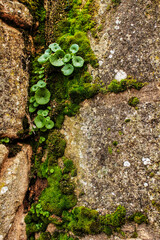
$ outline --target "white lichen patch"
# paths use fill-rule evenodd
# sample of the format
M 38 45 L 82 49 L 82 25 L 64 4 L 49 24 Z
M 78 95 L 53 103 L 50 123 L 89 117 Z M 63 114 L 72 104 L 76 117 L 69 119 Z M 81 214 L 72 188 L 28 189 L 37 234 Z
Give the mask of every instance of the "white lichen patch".
M 148 158 L 143 157 L 142 160 L 143 164 L 146 165 L 150 165 L 151 163 L 150 159 Z
M 131 165 L 129 161 L 125 161 L 123 165 L 125 166 L 123 167 L 130 167 L 130 165 Z
M 148 187 L 148 183 L 145 182 L 144 185 L 144 187 Z
M 3 186 L 0 193 L 3 194 L 7 192 L 8 191 L 8 187 L 6 185 L 4 188 Z
M 119 70 L 115 76 L 114 79 L 118 80 L 116 81 L 121 81 L 122 79 L 126 79 L 127 77 L 126 71 L 125 73 L 123 70 Z

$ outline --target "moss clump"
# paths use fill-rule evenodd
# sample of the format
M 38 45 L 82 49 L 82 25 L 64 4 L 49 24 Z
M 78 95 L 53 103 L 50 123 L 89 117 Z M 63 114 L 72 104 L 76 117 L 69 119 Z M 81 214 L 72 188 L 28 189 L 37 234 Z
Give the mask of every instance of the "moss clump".
M 116 7 L 120 5 L 121 1 L 122 0 L 111 0 L 111 2 L 114 8 L 115 7 Z
M 119 82 L 117 80 L 113 80 L 108 86 L 107 88 L 108 92 L 112 92 L 117 93 L 125 91 L 128 89 L 135 88 L 133 89 L 140 90 L 144 85 L 144 83 L 138 82 L 137 81 L 137 80 L 129 78 L 130 79 L 126 79 L 122 80 Z
M 38 240 L 50 240 L 51 238 L 51 234 L 48 232 L 43 232 L 45 233 L 41 233 L 40 238 L 39 236 Z
M 133 221 L 138 224 L 144 223 L 148 223 L 148 219 L 146 215 L 145 215 L 140 212 L 137 212 L 135 213 L 128 218 L 129 221 Z
M 49 133 L 47 141 L 46 140 L 47 147 L 49 151 L 49 156 L 51 156 L 56 159 L 58 159 L 58 158 L 63 156 L 66 145 L 66 141 L 65 141 L 63 136 L 58 130 L 54 130 Z
M 105 216 L 100 216 L 96 210 L 92 210 L 88 208 L 84 207 L 78 207 L 74 208 L 71 212 L 64 211 L 62 215 L 62 220 L 63 220 L 61 228 L 67 229 L 77 235 L 92 234 L 97 234 L 101 232 L 105 232 L 106 234 L 110 236 L 111 235 L 113 231 L 117 231 L 119 227 L 120 227 L 125 223 L 125 219 L 126 211 L 124 207 L 120 206 L 119 206 L 113 214 L 108 214 Z
M 79 103 L 84 100 L 92 97 L 97 93 L 99 89 L 97 85 L 93 84 L 91 85 L 90 83 L 86 83 L 81 86 L 77 85 L 73 85 L 71 89 L 69 91 L 69 95 L 71 99 L 74 103 Z
M 70 180 L 63 180 L 63 174 L 61 169 L 57 166 L 56 166 L 52 168 L 53 170 L 53 174 L 50 175 L 47 180 L 48 180 L 48 186 L 42 193 L 40 199 L 43 209 L 52 213 L 59 216 L 61 215 L 63 210 L 66 210 L 71 208 L 76 205 L 77 200 L 74 194 L 74 186 Z M 62 186 L 62 182 L 65 182 L 65 185 Z M 66 189 L 70 189 L 68 191 L 68 193 Z M 63 191 L 62 189 L 63 186 Z
M 108 149 L 108 153 L 111 154 L 112 154 L 112 149 L 109 145 Z
M 115 147 L 116 145 L 117 147 L 118 143 L 117 141 L 113 141 L 112 143 Z
M 126 123 L 130 122 L 130 119 L 125 119 L 125 123 Z
M 133 106 L 131 107 L 136 107 L 139 103 L 139 99 L 136 97 L 131 97 L 128 101 L 128 105 Z
M 63 222 L 64 222 L 63 226 L 66 230 L 67 229 L 77 235 L 92 234 L 96 234 L 101 232 L 101 227 L 100 222 L 99 215 L 97 211 L 93 210 L 83 207 L 76 207 L 70 212 L 64 211 L 62 217 Z
M 68 33 L 67 33 L 63 35 L 57 39 L 57 42 L 66 53 L 72 44 L 78 44 L 79 46 L 79 48 L 78 55 L 81 56 L 84 60 L 86 64 L 90 63 L 93 67 L 99 66 L 97 64 L 97 60 L 95 55 L 91 48 L 89 39 L 88 38 L 86 32 L 78 31 L 72 35 Z M 90 76 L 84 76 L 85 78 Z

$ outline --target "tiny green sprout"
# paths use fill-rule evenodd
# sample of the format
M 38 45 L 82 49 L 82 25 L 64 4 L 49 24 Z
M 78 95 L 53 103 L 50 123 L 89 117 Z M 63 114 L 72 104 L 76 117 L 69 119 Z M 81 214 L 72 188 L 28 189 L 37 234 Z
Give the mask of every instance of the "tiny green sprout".
M 43 110 L 42 112 L 42 116 L 46 117 L 48 115 L 49 111 L 50 110 Z
M 55 52 L 62 49 L 60 47 L 57 43 L 53 43 L 49 45 L 49 48 L 54 52 Z
M 36 102 L 34 102 L 33 105 L 34 107 L 38 107 L 40 105 Z
M 34 107 L 31 103 L 29 106 L 29 112 L 32 113 L 36 111 L 36 107 Z
M 46 139 L 44 138 L 46 137 L 40 136 L 39 143 L 41 143 L 45 142 Z
M 37 85 L 39 88 L 43 88 L 47 85 L 46 84 L 43 80 L 39 80 L 37 83 Z
M 35 102 L 35 98 L 36 97 L 32 96 L 29 101 L 31 103 Z
M 45 124 L 45 127 L 48 129 L 52 129 L 54 126 L 54 122 L 51 120 L 47 120 Z
M 3 138 L 0 140 L 0 143 L 9 143 L 10 139 L 7 137 Z
M 30 90 L 32 91 L 30 92 L 36 92 L 37 91 L 39 87 L 38 88 L 37 84 L 36 84 L 32 86 Z
M 50 173 L 54 173 L 54 169 L 50 169 Z
M 43 115 L 42 114 L 44 110 L 38 110 L 37 114 L 39 115 Z

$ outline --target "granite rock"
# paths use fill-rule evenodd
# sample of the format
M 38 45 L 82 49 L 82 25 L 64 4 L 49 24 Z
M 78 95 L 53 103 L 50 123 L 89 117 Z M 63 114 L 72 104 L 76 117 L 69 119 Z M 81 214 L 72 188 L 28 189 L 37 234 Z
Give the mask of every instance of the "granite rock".
M 4 163 L 3 161 L 3 166 L 0 173 L 0 228 L 0 239 L 4 239 L 7 235 L 15 219 L 15 217 L 18 210 L 19 208 L 23 203 L 24 198 L 28 187 L 29 181 L 29 175 L 31 159 L 32 151 L 31 147 L 28 145 L 23 145 L 21 150 L 16 156 L 12 158 L 7 158 Z M 14 227 L 13 232 L 15 234 L 13 239 L 17 239 L 18 240 L 20 238 L 16 238 L 17 231 Z

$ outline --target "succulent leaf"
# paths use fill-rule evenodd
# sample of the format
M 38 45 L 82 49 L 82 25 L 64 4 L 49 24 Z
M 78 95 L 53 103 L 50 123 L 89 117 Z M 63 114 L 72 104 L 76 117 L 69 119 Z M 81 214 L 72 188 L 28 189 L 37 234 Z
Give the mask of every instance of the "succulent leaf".
M 73 73 L 74 69 L 73 65 L 69 64 L 66 64 L 61 70 L 64 75 L 67 76 L 71 75 Z
M 70 51 L 74 54 L 78 52 L 79 48 L 78 44 L 72 44 L 70 48 Z
M 82 57 L 78 56 L 73 56 L 72 61 L 74 67 L 82 67 L 84 63 L 84 59 Z

